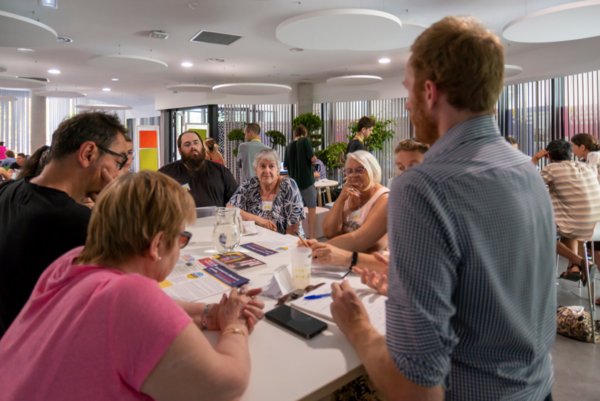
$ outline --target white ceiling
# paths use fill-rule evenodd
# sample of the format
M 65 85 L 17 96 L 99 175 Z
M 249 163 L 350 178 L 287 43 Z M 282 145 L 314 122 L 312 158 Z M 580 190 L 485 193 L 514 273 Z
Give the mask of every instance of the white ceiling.
M 276 40 L 275 31 L 280 23 L 301 13 L 338 8 L 367 8 L 391 13 L 402 19 L 429 25 L 447 15 L 473 14 L 499 35 L 507 23 L 530 12 L 570 2 L 562 0 L 506 0 L 502 1 L 458 0 L 306 0 L 296 1 L 280 0 L 58 0 L 58 9 L 41 7 L 38 0 L 1 0 L 0 10 L 34 18 L 56 30 L 58 35 L 73 38 L 73 43 L 57 43 L 45 48 L 34 48 L 35 53 L 18 52 L 15 48 L 0 48 L 0 63 L 8 66 L 8 71 L 0 75 L 42 76 L 51 79 L 48 90 L 74 90 L 87 93 L 90 98 L 107 102 L 134 106 L 153 103 L 155 94 L 165 93 L 169 85 L 196 84 L 214 85 L 233 82 L 264 82 L 290 85 L 307 80 L 316 83 L 323 83 L 332 76 L 374 74 L 385 78 L 401 76 L 408 58 L 408 49 L 388 51 L 328 51 L 306 50 L 302 52 L 290 52 L 290 47 Z M 513 79 L 521 81 L 600 69 L 600 37 L 580 41 L 551 44 L 511 44 L 507 54 L 507 64 L 522 65 L 524 72 Z M 170 65 L 166 71 L 154 73 L 118 72 L 96 68 L 86 63 L 90 57 L 119 53 L 119 44 L 121 54 L 156 58 Z M 242 35 L 241 39 L 228 46 L 188 42 L 200 29 Z M 167 41 L 147 37 L 151 30 L 164 30 L 170 32 Z M 223 58 L 225 63 L 207 63 L 206 58 Z M 378 59 L 385 56 L 391 59 L 390 64 L 379 64 Z M 58 68 L 62 74 L 54 75 L 46 73 L 51 68 Z M 183 60 L 195 63 L 191 68 L 181 67 Z M 188 7 L 189 2 L 199 3 L 195 10 Z M 103 87 L 110 87 L 112 92 L 102 92 Z M 110 78 L 120 78 L 114 83 Z

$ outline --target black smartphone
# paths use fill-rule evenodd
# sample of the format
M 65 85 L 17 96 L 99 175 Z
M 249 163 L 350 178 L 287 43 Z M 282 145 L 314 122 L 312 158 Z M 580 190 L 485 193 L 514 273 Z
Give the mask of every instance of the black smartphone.
M 329 327 L 325 322 L 312 317 L 298 310 L 292 308 L 286 305 L 282 305 L 266 313 L 265 315 L 267 319 L 293 332 L 306 339 L 311 339 Z

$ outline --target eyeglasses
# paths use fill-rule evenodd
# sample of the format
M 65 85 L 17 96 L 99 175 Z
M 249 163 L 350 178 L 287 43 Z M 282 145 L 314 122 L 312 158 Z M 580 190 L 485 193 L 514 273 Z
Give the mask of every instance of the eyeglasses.
M 117 162 L 118 170 L 121 170 L 125 165 L 128 161 L 128 159 L 125 155 L 117 153 L 101 146 L 96 144 L 96 145 L 98 148 L 106 153 L 123 158 L 124 159 L 126 159 L 122 162 Z
M 365 170 L 365 168 L 363 167 L 358 167 L 354 169 L 350 168 L 346 168 L 344 171 L 347 176 L 349 176 L 353 174 L 362 175 Z
M 192 236 L 192 233 L 185 231 L 178 234 L 180 235 L 179 242 L 180 249 L 181 249 L 188 245 L 189 242 Z

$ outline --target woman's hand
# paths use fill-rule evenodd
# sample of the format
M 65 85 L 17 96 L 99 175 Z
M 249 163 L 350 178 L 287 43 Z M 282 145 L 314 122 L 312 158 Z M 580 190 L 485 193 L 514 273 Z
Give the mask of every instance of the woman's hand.
M 381 294 L 387 296 L 388 285 L 387 276 L 389 269 L 384 273 L 380 273 L 372 271 L 365 269 L 361 269 L 357 267 L 353 267 L 353 271 L 361 276 L 361 282 L 371 288 L 375 289 Z M 385 258 L 379 254 L 375 253 L 374 255 L 378 262 L 382 263 L 389 267 L 389 260 Z
M 326 243 L 320 243 L 316 243 L 311 245 L 313 261 L 322 265 L 347 266 L 351 265 L 352 257 L 352 252 L 346 251 Z
M 359 186 L 355 185 L 351 185 L 348 181 L 344 186 L 343 184 L 342 190 L 338 198 L 342 198 L 343 202 L 349 198 L 356 198 L 359 202 L 360 204 L 360 200 L 361 194 L 359 190 Z
M 275 223 L 269 220 L 262 218 L 259 217 L 256 221 L 256 225 L 257 224 L 262 227 L 272 231 L 277 231 L 277 227 Z
M 231 327 L 238 328 L 246 332 L 251 333 L 257 323 L 264 315 L 263 311 L 264 303 L 251 297 L 259 294 L 261 289 L 247 291 L 247 286 L 243 285 L 240 289 L 233 288 L 228 298 L 226 294 L 224 294 L 218 306 L 217 317 L 218 327 L 222 330 Z

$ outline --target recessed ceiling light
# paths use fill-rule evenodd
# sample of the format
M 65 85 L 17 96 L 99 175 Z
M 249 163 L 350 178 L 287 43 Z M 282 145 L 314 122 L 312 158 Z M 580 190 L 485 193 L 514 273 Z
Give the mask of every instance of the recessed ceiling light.
M 21 52 L 34 52 L 34 50 L 26 48 L 18 48 L 17 50 Z
M 60 74 L 60 70 L 56 69 L 51 69 L 47 71 L 49 72 L 47 73 L 54 74 Z
M 216 58 L 210 58 L 206 59 L 207 62 L 216 63 L 222 63 L 226 61 L 224 59 Z
M 381 58 L 380 60 L 379 58 L 379 63 L 386 64 L 386 63 L 390 63 L 392 61 L 388 58 Z
M 113 78 L 112 81 L 119 81 L 119 79 L 117 78 Z
M 40 0 L 40 5 L 42 6 L 54 8 L 56 9 L 57 7 L 57 0 Z
M 104 91 L 108 91 L 106 92 L 111 91 L 111 89 L 107 87 L 102 89 Z
M 180 64 L 184 67 L 192 67 L 193 65 L 193 63 L 189 62 L 183 62 Z
M 297 52 L 301 52 L 305 50 L 301 48 L 300 48 L 291 48 L 290 51 Z
M 58 36 L 57 39 L 58 42 L 67 43 L 72 43 L 73 41 L 73 39 L 66 37 Z

